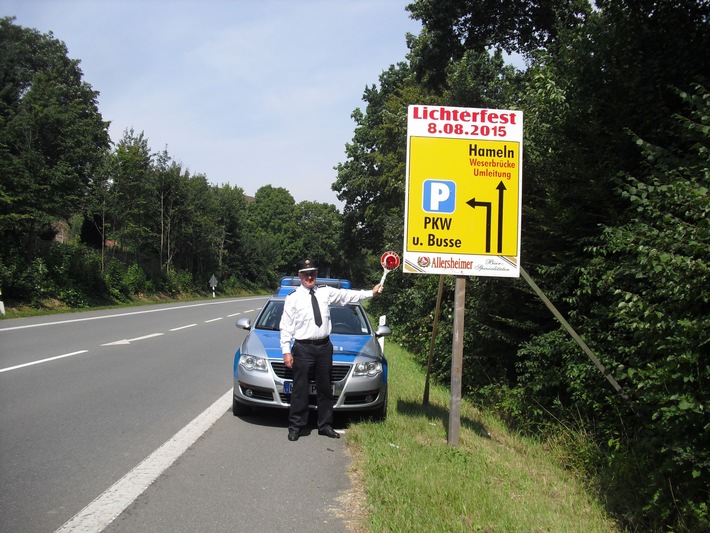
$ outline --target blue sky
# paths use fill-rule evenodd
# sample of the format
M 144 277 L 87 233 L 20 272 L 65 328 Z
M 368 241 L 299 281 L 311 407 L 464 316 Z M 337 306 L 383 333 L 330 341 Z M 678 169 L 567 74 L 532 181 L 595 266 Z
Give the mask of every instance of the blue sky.
M 154 153 L 164 149 L 193 174 L 204 173 L 210 183 L 239 185 L 249 196 L 264 184 L 287 188 L 297 202 L 307 200 L 331 203 L 343 208 L 331 186 L 337 174 L 332 167 L 345 160 L 345 144 L 353 138 L 354 124 L 350 115 L 356 107 L 365 108 L 361 97 L 366 86 L 378 83 L 380 73 L 406 57 L 406 32 L 418 34 L 421 26 L 405 10 L 408 0 L 0 0 L 0 16 L 16 16 L 15 24 L 50 32 L 66 44 L 71 58 L 80 59 L 85 81 L 100 93 L 99 107 L 104 119 L 111 122 L 111 138 L 116 143 L 128 128 L 144 132 Z

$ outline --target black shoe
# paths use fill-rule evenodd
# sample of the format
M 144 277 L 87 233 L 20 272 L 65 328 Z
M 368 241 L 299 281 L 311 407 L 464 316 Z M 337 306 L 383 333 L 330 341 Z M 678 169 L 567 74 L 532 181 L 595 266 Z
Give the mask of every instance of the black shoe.
M 326 437 L 338 439 L 340 438 L 340 434 L 335 431 L 329 426 L 326 426 L 318 430 L 318 434 L 321 435 L 328 436 Z
M 288 440 L 291 441 L 297 441 L 299 438 L 300 434 L 300 430 L 297 428 L 289 428 L 288 436 Z

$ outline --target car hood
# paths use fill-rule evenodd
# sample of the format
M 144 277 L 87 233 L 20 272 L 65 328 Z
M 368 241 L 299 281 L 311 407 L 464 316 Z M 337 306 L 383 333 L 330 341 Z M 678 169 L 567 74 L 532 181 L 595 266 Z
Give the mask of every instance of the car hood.
M 382 359 L 378 342 L 374 336 L 366 335 L 352 335 L 332 334 L 330 338 L 334 348 L 333 362 L 346 362 L 350 363 L 362 360 Z M 279 331 L 261 330 L 252 330 L 244 340 L 240 349 L 241 353 L 281 360 L 283 356 L 280 347 L 280 335 Z

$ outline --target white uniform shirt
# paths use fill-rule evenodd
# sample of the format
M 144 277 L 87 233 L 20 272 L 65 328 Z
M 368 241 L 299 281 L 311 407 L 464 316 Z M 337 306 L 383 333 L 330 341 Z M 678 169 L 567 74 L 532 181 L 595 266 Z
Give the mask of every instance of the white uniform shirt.
M 314 321 L 313 309 L 311 301 L 310 290 L 301 285 L 286 297 L 284 308 L 280 324 L 280 342 L 283 354 L 292 353 L 291 345 L 293 340 L 308 340 L 323 339 L 331 334 L 330 304 L 345 305 L 373 297 L 373 290 L 363 290 L 359 291 L 346 289 L 338 289 L 328 286 L 313 287 L 318 302 L 322 318 L 322 324 L 319 328 Z

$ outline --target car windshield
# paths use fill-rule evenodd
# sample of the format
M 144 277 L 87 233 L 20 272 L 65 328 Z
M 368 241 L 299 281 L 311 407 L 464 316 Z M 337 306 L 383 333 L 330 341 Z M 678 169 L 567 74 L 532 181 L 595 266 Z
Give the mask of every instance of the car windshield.
M 279 330 L 280 321 L 284 305 L 284 301 L 275 301 L 273 300 L 268 302 L 261 314 L 258 317 L 255 327 L 256 329 L 269 330 Z
M 370 332 L 367 320 L 364 314 L 362 307 L 355 305 L 349 305 L 347 306 L 331 306 L 330 309 L 332 329 L 332 334 L 366 335 Z M 255 329 L 278 331 L 284 304 L 284 300 L 272 300 L 267 303 L 262 312 L 259 316 L 255 325 Z

